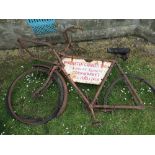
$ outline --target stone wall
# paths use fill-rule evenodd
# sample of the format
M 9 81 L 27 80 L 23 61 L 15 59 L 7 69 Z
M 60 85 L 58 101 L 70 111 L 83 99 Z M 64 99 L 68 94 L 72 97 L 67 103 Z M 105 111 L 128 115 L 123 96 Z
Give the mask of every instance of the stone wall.
M 124 36 L 131 35 L 135 36 L 142 37 L 153 43 L 155 43 L 155 20 L 147 19 L 94 19 L 65 19 L 58 19 L 56 20 L 57 28 L 57 32 L 46 35 L 40 36 L 36 36 L 41 39 L 46 37 L 50 38 L 51 41 L 56 42 L 63 42 L 62 36 L 60 32 L 65 28 L 70 26 L 73 25 L 78 25 L 83 27 L 85 31 L 81 32 L 78 32 L 73 34 L 73 40 L 76 41 L 92 40 L 97 39 L 108 38 Z M 33 32 L 31 28 L 26 24 L 25 20 L 15 19 L 14 20 L 8 19 L 0 19 L 0 49 L 9 49 L 16 48 L 17 46 L 16 40 L 20 37 L 28 37 L 26 38 L 36 37 Z

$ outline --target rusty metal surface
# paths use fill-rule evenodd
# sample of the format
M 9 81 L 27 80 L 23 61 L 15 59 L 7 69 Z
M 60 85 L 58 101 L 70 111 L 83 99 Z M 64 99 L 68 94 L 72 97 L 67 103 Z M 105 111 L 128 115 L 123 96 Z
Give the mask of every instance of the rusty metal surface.
M 94 110 L 97 109 L 101 109 L 104 111 L 111 111 L 117 109 L 144 109 L 144 106 L 142 106 L 142 102 L 143 103 L 141 99 L 138 95 L 135 89 L 129 80 L 127 76 L 123 71 L 122 69 L 115 60 L 99 60 L 92 61 L 94 60 L 89 60 L 86 58 L 81 58 L 79 59 L 79 57 L 69 56 L 65 54 L 65 51 L 70 48 L 73 48 L 72 40 L 68 37 L 68 32 L 73 30 L 75 28 L 71 28 L 63 32 L 64 37 L 66 41 L 67 45 L 65 49 L 63 49 L 64 53 L 57 51 L 53 50 L 52 45 L 48 42 L 42 42 L 35 40 L 19 39 L 18 41 L 21 52 L 23 49 L 34 59 L 40 60 L 44 62 L 48 62 L 50 63 L 52 62 L 42 59 L 38 58 L 37 56 L 32 54 L 25 46 L 25 42 L 32 42 L 38 45 L 44 45 L 49 47 L 49 52 L 50 54 L 55 56 L 57 60 L 57 62 L 53 63 L 55 67 L 51 67 L 50 70 L 48 78 L 41 89 L 40 87 L 36 92 L 37 93 L 47 87 L 47 86 L 50 82 L 53 72 L 57 71 L 63 74 L 76 90 L 77 92 L 84 102 L 84 103 L 90 112 L 94 120 L 96 120 L 96 118 Z M 120 105 L 106 105 L 107 103 L 103 105 L 98 105 L 97 102 L 96 102 L 101 91 L 114 65 L 116 65 L 126 84 L 133 97 L 134 101 L 138 104 L 140 104 L 140 106 Z M 77 71 L 72 68 L 76 67 L 73 65 L 71 70 L 70 72 L 70 68 L 66 65 L 65 61 L 66 59 L 72 62 L 76 61 L 77 59 L 84 63 L 89 64 L 99 63 L 103 64 L 105 62 L 110 63 L 105 71 L 104 69 L 104 73 L 101 73 L 102 75 L 98 83 L 95 82 L 90 80 L 85 80 L 81 81 L 76 79 L 77 73 L 75 75 L 74 71 Z M 76 82 L 88 83 L 93 84 L 98 84 L 99 86 L 92 101 L 85 95 L 77 85 Z M 64 110 L 66 106 L 67 101 L 67 97 L 66 97 L 64 103 L 65 103 L 61 108 L 58 115 L 60 115 Z M 63 78 L 60 79 L 62 80 L 65 87 L 65 96 L 68 96 L 67 95 L 67 89 L 66 84 Z
M 57 66 L 53 66 L 50 70 L 48 77 L 42 87 L 38 88 L 37 90 L 33 92 L 32 96 L 34 97 L 38 96 L 37 97 L 41 95 L 42 94 L 44 90 L 46 90 L 51 83 L 52 81 L 52 75 L 54 71 L 58 68 Z
M 117 62 L 116 64 L 119 70 L 125 81 L 127 86 L 128 86 L 128 88 L 134 99 L 134 100 L 137 104 L 141 104 L 142 106 L 143 102 L 137 93 L 135 89 L 131 83 L 127 76 L 123 71 L 122 69 L 118 64 Z
M 104 85 L 104 84 L 108 77 L 112 69 L 115 64 L 115 61 L 113 61 L 111 65 L 104 78 L 103 78 L 101 83 L 100 86 L 99 86 L 94 98 L 92 102 L 91 103 L 92 105 L 96 104 L 96 101 Z
M 120 109 L 133 109 L 140 110 L 144 109 L 144 105 L 137 106 L 129 105 L 94 105 L 94 108 L 99 109 L 113 109 L 111 110 Z

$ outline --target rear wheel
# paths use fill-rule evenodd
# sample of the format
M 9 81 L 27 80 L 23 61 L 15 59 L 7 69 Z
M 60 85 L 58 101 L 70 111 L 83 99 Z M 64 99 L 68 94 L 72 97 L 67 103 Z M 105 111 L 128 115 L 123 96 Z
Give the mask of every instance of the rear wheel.
M 38 96 L 33 97 L 35 96 L 31 95 L 39 88 L 42 87 L 46 80 L 48 76 L 48 68 L 36 67 L 33 68 L 25 72 L 16 78 L 11 85 L 8 91 L 7 96 L 7 106 L 9 111 L 14 118 L 21 122 L 28 124 L 42 124 L 47 123 L 47 122 L 61 114 L 64 110 L 66 106 L 67 100 L 67 88 L 64 80 L 60 74 L 56 71 L 53 74 L 50 81 L 50 85 Z
M 129 92 L 127 87 L 123 84 L 124 82 L 122 75 L 115 80 L 112 83 L 107 89 L 106 93 L 104 97 L 104 104 L 108 104 L 112 103 L 112 100 L 123 102 L 127 102 L 131 103 L 131 96 Z M 155 87 L 150 84 L 149 82 L 142 78 L 138 76 L 130 74 L 127 74 L 128 77 L 130 81 L 134 87 L 136 89 L 138 94 L 144 103 L 151 103 L 151 101 L 155 99 Z M 119 90 L 121 91 L 118 91 Z

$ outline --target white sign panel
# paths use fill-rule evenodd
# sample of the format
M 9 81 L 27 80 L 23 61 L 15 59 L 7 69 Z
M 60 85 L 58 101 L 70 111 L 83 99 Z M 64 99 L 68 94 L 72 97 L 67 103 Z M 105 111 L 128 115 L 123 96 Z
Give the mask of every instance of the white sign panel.
M 108 70 L 111 65 L 111 62 L 105 61 L 104 62 L 100 61 L 94 61 L 88 62 L 83 59 L 75 59 L 69 58 L 65 58 L 62 60 L 65 66 L 64 68 L 65 70 L 70 76 L 74 82 L 85 83 L 90 84 L 94 84 L 99 85 L 106 74 Z

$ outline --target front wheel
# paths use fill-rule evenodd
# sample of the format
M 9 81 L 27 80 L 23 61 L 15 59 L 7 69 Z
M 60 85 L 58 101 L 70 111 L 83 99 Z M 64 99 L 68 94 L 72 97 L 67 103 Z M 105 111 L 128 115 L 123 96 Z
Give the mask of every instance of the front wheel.
M 7 100 L 6 104 L 9 111 L 14 118 L 19 121 L 28 124 L 37 124 L 35 125 L 43 124 L 47 123 L 47 122 L 61 114 L 64 110 L 66 106 L 67 100 L 67 88 L 64 80 L 60 74 L 56 70 L 53 74 L 51 78 L 50 85 L 39 96 L 35 97 L 33 95 L 34 92 L 41 87 L 42 87 L 48 76 L 48 68 L 36 67 L 33 68 L 25 72 L 16 78 L 13 82 L 8 90 L 7 96 Z

